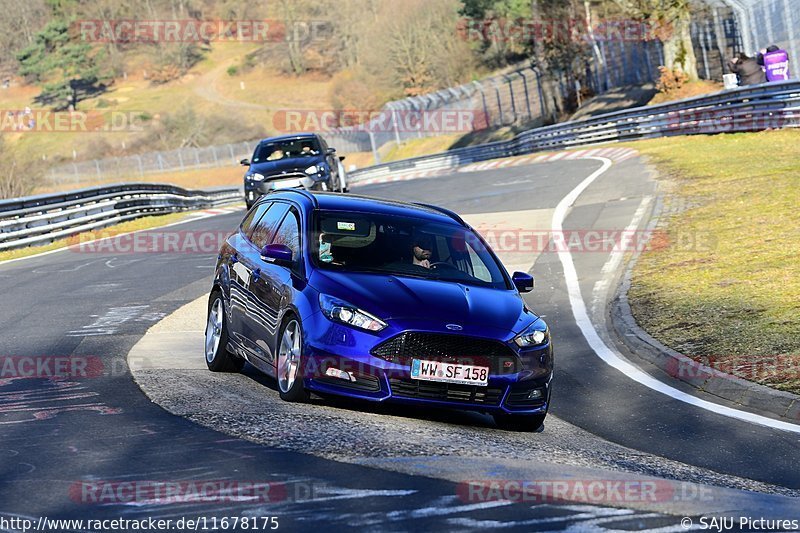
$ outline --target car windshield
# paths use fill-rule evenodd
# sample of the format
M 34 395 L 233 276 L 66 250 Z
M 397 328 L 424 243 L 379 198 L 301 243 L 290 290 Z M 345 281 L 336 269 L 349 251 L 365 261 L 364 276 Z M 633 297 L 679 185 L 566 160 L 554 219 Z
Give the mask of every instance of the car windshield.
M 503 289 L 509 288 L 501 267 L 482 241 L 475 233 L 459 225 L 433 222 L 420 218 L 360 212 L 322 211 L 317 216 L 315 233 L 310 241 L 315 246 L 311 253 L 318 268 L 351 272 L 372 272 L 433 279 Z
M 304 157 L 311 157 L 320 155 L 320 148 L 319 144 L 315 138 L 302 138 L 280 141 L 263 143 L 258 146 L 253 157 L 253 162 L 275 161 L 285 159 Z

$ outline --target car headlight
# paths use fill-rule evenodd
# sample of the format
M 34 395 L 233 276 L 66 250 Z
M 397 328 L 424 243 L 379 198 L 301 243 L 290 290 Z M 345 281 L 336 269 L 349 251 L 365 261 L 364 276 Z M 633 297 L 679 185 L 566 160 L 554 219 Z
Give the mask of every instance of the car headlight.
M 526 348 L 538 346 L 546 344 L 549 340 L 549 332 L 544 322 L 540 320 L 537 320 L 533 323 L 514 339 L 515 343 L 522 348 Z
M 320 172 L 321 172 L 321 167 L 317 165 L 313 165 L 304 170 L 306 174 L 316 174 Z
M 247 176 L 253 181 L 263 181 L 265 178 L 265 176 L 259 173 L 254 173 Z
M 375 332 L 380 331 L 387 327 L 387 324 L 374 316 L 343 301 L 320 293 L 319 301 L 322 312 L 328 319 L 352 326 L 357 328 Z

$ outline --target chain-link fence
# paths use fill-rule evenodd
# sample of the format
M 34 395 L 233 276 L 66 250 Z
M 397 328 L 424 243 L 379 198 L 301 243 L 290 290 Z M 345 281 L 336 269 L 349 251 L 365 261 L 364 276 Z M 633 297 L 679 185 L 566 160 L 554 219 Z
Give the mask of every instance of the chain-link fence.
M 591 48 L 591 60 L 587 61 L 583 87 L 564 72 L 548 72 L 547 76 L 530 67 L 511 69 L 501 75 L 419 96 L 391 102 L 366 125 L 322 131 L 328 142 L 342 153 L 371 151 L 380 163 L 379 148 L 388 143 L 401 143 L 410 139 L 435 136 L 445 133 L 465 133 L 487 127 L 525 123 L 529 126 L 557 122 L 564 113 L 579 104 L 584 94 L 601 94 L 619 87 L 644 84 L 658 79 L 658 66 L 664 63 L 662 45 L 656 40 L 607 39 L 598 41 Z M 772 43 L 782 47 L 790 53 L 791 64 L 799 66 L 796 22 L 800 22 L 800 0 L 709 0 L 697 5 L 693 12 L 692 33 L 699 74 L 704 79 L 722 80 L 728 58 L 741 51 L 752 54 Z M 77 162 L 52 167 L 47 177 L 54 183 L 102 181 L 124 179 L 143 179 L 149 174 L 183 170 L 236 165 L 241 158 L 249 157 L 257 141 L 246 142 L 201 148 L 189 148 L 124 157 Z M 449 129 L 442 126 L 443 116 L 450 112 L 471 113 L 472 120 Z M 433 115 L 440 122 L 431 127 L 425 121 Z
M 790 73 L 793 77 L 797 77 L 792 71 L 792 66 L 796 70 L 800 65 L 800 13 L 800 0 L 717 0 L 733 10 L 741 34 L 742 46 L 743 51 L 749 55 L 753 56 L 760 50 L 774 44 L 788 52 L 790 61 Z

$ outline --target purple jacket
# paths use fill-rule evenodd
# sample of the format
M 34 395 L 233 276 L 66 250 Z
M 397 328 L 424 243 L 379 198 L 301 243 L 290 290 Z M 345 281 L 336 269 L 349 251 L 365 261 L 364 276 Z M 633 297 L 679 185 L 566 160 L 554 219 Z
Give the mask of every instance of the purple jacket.
M 763 55 L 767 81 L 784 81 L 789 79 L 789 61 L 787 52 L 781 49 L 774 52 L 770 52 Z

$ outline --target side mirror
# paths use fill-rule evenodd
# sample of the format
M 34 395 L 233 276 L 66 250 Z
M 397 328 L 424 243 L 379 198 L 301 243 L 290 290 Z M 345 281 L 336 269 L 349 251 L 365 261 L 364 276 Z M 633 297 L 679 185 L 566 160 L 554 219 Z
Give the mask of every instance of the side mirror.
M 534 278 L 530 275 L 526 273 L 520 272 L 515 272 L 512 276 L 512 280 L 514 285 L 520 293 L 526 293 L 532 291 L 534 287 Z
M 293 256 L 291 249 L 282 244 L 269 244 L 262 249 L 261 254 L 262 259 L 273 262 L 276 264 L 286 266 L 292 263 Z
M 248 158 L 245 158 L 241 160 L 240 163 L 242 166 L 250 166 L 250 162 Z
M 346 157 L 344 156 L 338 156 L 339 161 L 344 161 Z
M 328 155 L 333 155 L 336 151 L 336 149 L 334 148 L 328 148 L 327 152 L 325 153 Z

